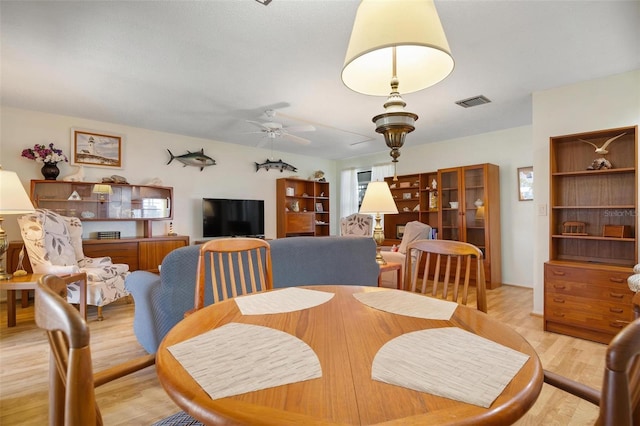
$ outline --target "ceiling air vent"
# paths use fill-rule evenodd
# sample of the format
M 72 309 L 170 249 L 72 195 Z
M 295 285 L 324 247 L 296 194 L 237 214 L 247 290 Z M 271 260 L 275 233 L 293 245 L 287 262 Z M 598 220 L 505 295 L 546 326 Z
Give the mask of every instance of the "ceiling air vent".
M 458 101 L 455 102 L 456 104 L 465 108 L 467 108 L 472 107 L 492 102 L 489 99 L 482 95 L 478 95 L 480 96 L 477 96 Z

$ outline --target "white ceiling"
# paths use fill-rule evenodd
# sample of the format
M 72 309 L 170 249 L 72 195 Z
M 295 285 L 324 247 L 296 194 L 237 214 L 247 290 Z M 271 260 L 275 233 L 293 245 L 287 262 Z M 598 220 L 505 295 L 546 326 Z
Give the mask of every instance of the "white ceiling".
M 313 124 L 318 131 L 297 134 L 313 141 L 307 146 L 276 139 L 274 150 L 335 159 L 387 151 L 382 136 L 375 133 L 371 117 L 383 112 L 384 97 L 371 97 L 352 92 L 341 83 L 340 75 L 358 1 L 344 0 L 274 0 L 267 7 L 253 0 L 184 1 L 0 1 L 1 95 L 2 105 L 80 117 L 257 147 L 262 137 L 247 120 L 260 120 L 265 109 L 277 107 L 276 121 L 289 125 Z M 456 63 L 453 73 L 440 84 L 404 97 L 408 110 L 419 115 L 415 131 L 408 136 L 405 147 L 528 124 L 532 122 L 531 93 L 640 68 L 640 1 L 616 1 L 440 0 L 435 2 Z M 494 102 L 468 109 L 457 106 L 454 101 L 482 94 Z

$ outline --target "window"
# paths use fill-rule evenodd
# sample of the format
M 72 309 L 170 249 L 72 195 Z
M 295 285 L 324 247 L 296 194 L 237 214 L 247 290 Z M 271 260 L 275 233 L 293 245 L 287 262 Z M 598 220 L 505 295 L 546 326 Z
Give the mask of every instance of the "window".
M 362 171 L 357 173 L 358 189 L 358 210 L 359 210 L 368 184 L 371 180 L 371 171 L 369 170 L 367 171 Z

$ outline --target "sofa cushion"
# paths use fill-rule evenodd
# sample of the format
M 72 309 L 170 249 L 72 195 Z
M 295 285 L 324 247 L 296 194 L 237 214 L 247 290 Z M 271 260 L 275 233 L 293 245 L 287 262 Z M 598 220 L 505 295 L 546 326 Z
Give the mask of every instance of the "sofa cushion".
M 350 237 L 328 236 L 326 237 L 293 237 L 277 239 L 270 242 L 272 259 L 274 288 L 308 285 L 323 285 L 327 284 L 376 286 L 379 268 L 375 261 L 376 245 L 371 237 Z

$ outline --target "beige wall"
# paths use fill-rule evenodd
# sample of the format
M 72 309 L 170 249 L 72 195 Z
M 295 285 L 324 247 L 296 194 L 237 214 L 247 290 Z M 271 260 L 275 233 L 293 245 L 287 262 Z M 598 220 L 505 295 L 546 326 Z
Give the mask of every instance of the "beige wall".
M 265 233 L 267 238 L 276 238 L 276 227 L 275 180 L 280 177 L 298 175 L 303 178 L 307 178 L 319 169 L 324 171 L 331 186 L 331 213 L 335 215 L 337 208 L 335 162 L 331 161 L 273 151 L 166 133 L 73 117 L 2 107 L 0 115 L 0 163 L 4 169 L 17 172 L 26 190 L 29 191 L 30 179 L 42 179 L 38 163 L 21 157 L 21 151 L 38 143 L 47 144 L 52 141 L 68 155 L 70 154 L 71 128 L 75 127 L 123 134 L 125 138 L 124 159 L 124 168 L 120 170 L 85 167 L 85 181 L 98 181 L 104 176 L 115 174 L 122 175 L 131 183 L 142 184 L 156 177 L 162 179 L 164 185 L 174 187 L 175 206 L 173 223 L 175 232 L 197 239 L 202 237 L 201 199 L 205 197 L 259 199 L 265 199 Z M 217 165 L 208 167 L 201 171 L 195 167 L 186 167 L 174 160 L 170 165 L 166 164 L 169 159 L 168 148 L 175 155 L 185 154 L 189 150 L 193 152 L 202 149 L 208 155 L 216 160 Z M 98 230 L 119 230 L 123 236 L 142 235 L 142 229 L 136 229 L 136 222 L 84 222 L 84 237 Z M 263 162 L 272 155 L 276 160 L 281 158 L 299 169 L 297 173 L 261 170 L 256 173 L 255 162 Z M 20 236 L 15 218 L 7 216 L 4 223 L 11 240 L 19 240 Z M 167 235 L 168 222 L 161 221 L 153 223 L 153 235 Z M 60 163 L 61 173 L 59 178 L 72 173 L 75 169 L 67 163 Z M 337 220 L 332 220 L 331 231 L 335 235 Z

